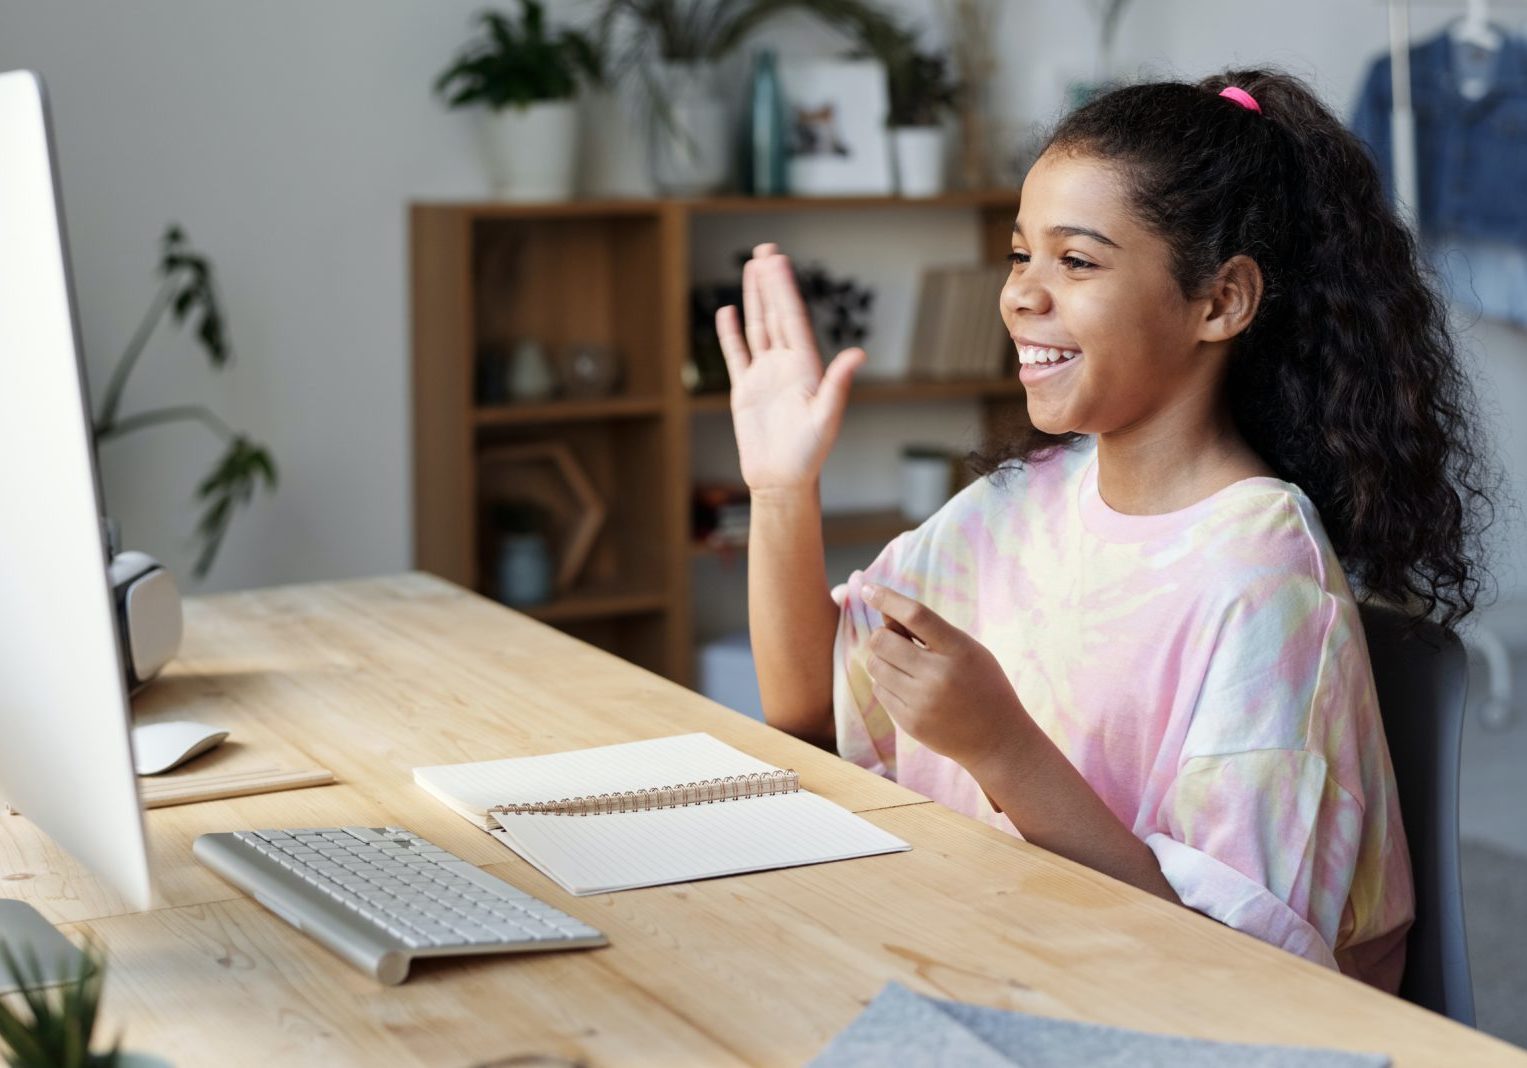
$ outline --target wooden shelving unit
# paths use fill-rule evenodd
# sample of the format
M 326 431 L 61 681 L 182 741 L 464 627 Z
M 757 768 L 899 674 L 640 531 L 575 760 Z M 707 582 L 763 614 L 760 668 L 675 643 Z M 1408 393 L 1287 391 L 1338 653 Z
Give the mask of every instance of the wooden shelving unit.
M 1007 253 L 1017 196 L 1009 189 L 912 200 L 891 197 L 578 201 L 538 206 L 492 202 L 414 203 L 410 209 L 415 565 L 491 596 L 495 573 L 487 506 L 513 493 L 503 473 L 485 461 L 503 446 L 554 441 L 569 448 L 609 512 L 586 563 L 571 588 L 526 613 L 687 685 L 693 672 L 691 566 L 709 551 L 690 539 L 691 418 L 728 411 L 725 395 L 690 396 L 681 384 L 690 344 L 691 237 L 712 216 L 796 212 L 969 210 L 978 216 L 982 260 L 996 263 Z M 504 345 L 529 336 L 552 348 L 575 341 L 613 345 L 622 357 L 625 376 L 620 394 L 609 398 L 482 406 L 474 401 L 476 355 L 485 344 Z M 988 436 L 1025 420 L 1022 388 L 1015 380 L 983 381 L 864 381 L 855 383 L 851 405 L 978 399 Z M 828 515 L 823 532 L 829 544 L 883 543 L 914 524 L 893 512 Z

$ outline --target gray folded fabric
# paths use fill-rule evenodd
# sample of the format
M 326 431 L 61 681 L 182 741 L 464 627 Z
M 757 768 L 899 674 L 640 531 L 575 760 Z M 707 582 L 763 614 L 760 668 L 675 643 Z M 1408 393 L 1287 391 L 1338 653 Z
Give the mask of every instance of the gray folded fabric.
M 1049 1018 L 924 997 L 892 981 L 810 1064 L 812 1068 L 879 1068 L 885 1064 L 948 1065 L 966 1068 L 1071 1068 L 1076 1065 L 1103 1068 L 1213 1068 L 1228 1064 L 1243 1068 L 1383 1068 L 1392 1064 L 1387 1055 L 1284 1046 L 1229 1043 L 1155 1034 Z

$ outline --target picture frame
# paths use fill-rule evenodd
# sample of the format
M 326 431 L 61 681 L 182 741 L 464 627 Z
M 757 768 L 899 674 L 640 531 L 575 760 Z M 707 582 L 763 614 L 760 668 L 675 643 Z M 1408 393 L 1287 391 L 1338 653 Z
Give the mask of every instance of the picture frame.
M 779 73 L 786 107 L 787 181 L 791 195 L 822 196 L 891 195 L 893 189 L 887 121 L 889 106 L 884 65 L 877 59 L 842 59 L 804 58 L 782 60 Z

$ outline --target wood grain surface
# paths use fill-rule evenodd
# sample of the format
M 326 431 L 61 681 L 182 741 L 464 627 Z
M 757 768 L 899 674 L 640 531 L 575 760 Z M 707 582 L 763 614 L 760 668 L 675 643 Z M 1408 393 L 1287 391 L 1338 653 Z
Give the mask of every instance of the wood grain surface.
M 136 915 L 20 816 L 0 817 L 0 894 L 30 901 L 72 935 L 95 937 L 109 953 L 103 1034 L 122 1030 L 125 1048 L 157 1053 L 178 1065 L 473 1065 L 535 1052 L 595 1065 L 801 1064 L 819 1052 L 890 979 L 927 994 L 1060 1017 L 1205 1038 L 1385 1051 L 1400 1065 L 1527 1065 L 1527 1054 L 986 827 L 552 629 L 436 578 L 414 574 L 189 599 L 183 657 L 138 702 L 139 715 L 206 720 L 228 726 L 234 740 L 287 767 L 332 769 L 335 785 L 155 809 L 146 814 L 159 897 L 157 908 Z M 803 778 L 803 784 L 912 843 L 907 853 L 576 899 L 411 783 L 413 766 L 551 752 L 701 729 Z M 249 827 L 401 824 L 603 930 L 612 944 L 590 951 L 423 962 L 403 986 L 387 989 L 360 974 L 194 862 L 189 848 L 196 834 Z

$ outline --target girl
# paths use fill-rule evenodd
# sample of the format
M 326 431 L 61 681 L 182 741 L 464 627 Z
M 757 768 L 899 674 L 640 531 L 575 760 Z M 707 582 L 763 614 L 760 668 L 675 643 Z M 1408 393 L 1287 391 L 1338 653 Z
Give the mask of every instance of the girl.
M 1064 119 L 1024 181 L 1000 312 L 1015 342 L 1033 430 L 978 466 L 983 475 L 919 528 L 898 538 L 833 596 L 826 584 L 817 483 L 863 350 L 842 351 L 823 372 L 787 258 L 763 244 L 744 269 L 745 339 L 734 307 L 717 314 L 743 475 L 753 494 L 748 578 L 751 635 L 768 722 L 839 752 L 948 806 L 1305 957 L 1395 991 L 1413 906 L 1408 853 L 1351 580 L 1365 596 L 1400 603 L 1451 628 L 1473 608 L 1481 576 L 1472 556 L 1485 499 L 1466 422 L 1468 393 L 1439 302 L 1418 274 L 1415 245 L 1384 199 L 1372 159 L 1300 81 L 1280 73 L 1244 69 L 1200 81 L 1129 86 L 1099 98 Z

